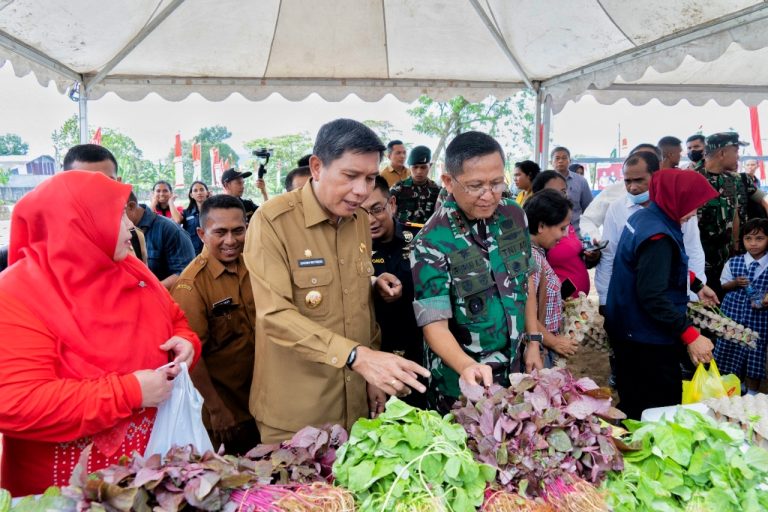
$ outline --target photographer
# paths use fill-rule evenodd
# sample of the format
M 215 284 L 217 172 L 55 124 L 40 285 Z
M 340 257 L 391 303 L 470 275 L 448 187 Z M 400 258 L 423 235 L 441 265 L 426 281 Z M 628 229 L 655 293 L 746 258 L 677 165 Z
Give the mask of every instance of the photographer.
M 246 214 L 246 220 L 248 223 L 258 207 L 252 200 L 242 198 L 245 186 L 244 179 L 250 177 L 253 173 L 249 171 L 241 173 L 232 168 L 230 168 L 223 173 L 221 179 L 225 194 L 236 197 L 242 201 Z M 258 180 L 257 185 L 262 192 L 265 202 L 268 198 L 266 191 L 266 187 L 263 180 Z

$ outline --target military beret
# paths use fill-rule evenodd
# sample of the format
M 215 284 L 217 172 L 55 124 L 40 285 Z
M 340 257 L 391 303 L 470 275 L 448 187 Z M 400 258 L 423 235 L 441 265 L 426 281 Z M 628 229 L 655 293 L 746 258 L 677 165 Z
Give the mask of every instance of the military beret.
M 429 148 L 425 146 L 416 146 L 411 150 L 407 161 L 407 165 L 411 166 L 415 165 L 426 164 L 431 163 L 431 152 Z

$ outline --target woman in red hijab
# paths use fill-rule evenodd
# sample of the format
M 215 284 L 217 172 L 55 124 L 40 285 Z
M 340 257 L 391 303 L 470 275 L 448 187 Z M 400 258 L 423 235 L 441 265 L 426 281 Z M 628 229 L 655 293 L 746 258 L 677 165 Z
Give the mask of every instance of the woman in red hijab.
M 639 419 L 644 409 L 681 403 L 681 363 L 686 351 L 694 365 L 711 360 L 713 346 L 710 340 L 700 335 L 687 318 L 688 286 L 705 302 L 717 303 L 717 297 L 711 289 L 703 285 L 688 269 L 688 258 L 685 252 L 681 224 L 697 214 L 697 209 L 718 195 L 703 176 L 692 171 L 662 170 L 653 174 L 650 185 L 650 205 L 629 217 L 619 242 L 608 292 L 604 323 L 612 343 L 616 359 L 615 373 L 621 408 L 630 418 Z
M 20 200 L 13 212 L 8 268 L 0 276 L 0 429 L 3 445 L 0 467 L 0 485 L 16 496 L 41 492 L 49 485 L 66 485 L 83 449 L 93 442 L 87 468 L 88 473 L 117 461 L 123 455 L 130 455 L 134 450 L 143 453 L 154 422 L 156 406 L 168 397 L 179 365 L 160 371 L 154 370 L 170 362 L 192 364 L 200 352 L 200 343 L 175 302 L 144 264 L 129 253 L 131 225 L 124 212 L 131 187 L 92 172 L 69 171 L 50 178 Z

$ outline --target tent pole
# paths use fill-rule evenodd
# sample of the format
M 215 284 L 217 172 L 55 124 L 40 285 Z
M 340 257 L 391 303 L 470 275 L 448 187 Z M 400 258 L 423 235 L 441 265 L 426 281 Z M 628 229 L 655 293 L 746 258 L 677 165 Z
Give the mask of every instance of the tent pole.
M 79 139 L 81 145 L 89 142 L 87 106 L 88 101 L 86 88 L 84 83 L 79 82 L 79 113 L 78 119 L 79 123 Z
M 547 94 L 543 101 L 541 146 L 543 147 L 540 156 L 540 165 L 542 169 L 548 169 L 549 153 L 549 142 L 551 130 L 552 110 L 552 97 Z
M 535 126 L 533 137 L 534 137 L 534 156 L 533 160 L 540 165 L 542 160 L 541 156 L 542 154 L 542 136 L 543 130 L 541 125 L 542 109 L 542 91 L 540 86 L 537 82 L 536 86 L 535 111 L 534 127 Z

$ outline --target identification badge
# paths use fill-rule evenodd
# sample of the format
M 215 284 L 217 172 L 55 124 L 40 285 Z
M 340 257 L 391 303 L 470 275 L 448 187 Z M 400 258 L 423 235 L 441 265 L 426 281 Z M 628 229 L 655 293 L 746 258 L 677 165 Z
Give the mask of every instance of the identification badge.
M 325 258 L 310 258 L 308 259 L 302 259 L 298 261 L 299 267 L 302 268 L 310 267 L 325 266 Z

